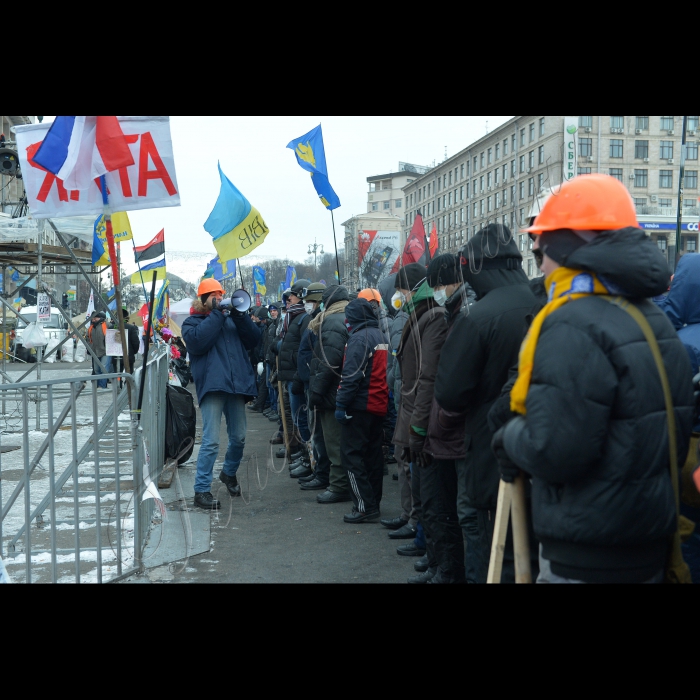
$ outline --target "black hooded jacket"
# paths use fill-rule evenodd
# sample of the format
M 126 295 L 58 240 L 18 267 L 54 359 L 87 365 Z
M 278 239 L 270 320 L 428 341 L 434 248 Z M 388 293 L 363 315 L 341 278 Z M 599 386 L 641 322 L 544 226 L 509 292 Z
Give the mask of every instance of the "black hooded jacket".
M 670 472 L 667 418 L 661 381 L 650 349 L 638 324 L 622 309 L 595 295 L 569 302 L 550 315 L 543 324 L 536 351 L 531 383 L 527 399 L 527 417 L 517 417 L 506 425 L 503 437 L 508 456 L 531 476 L 534 530 L 556 575 L 591 582 L 643 582 L 663 570 L 669 541 L 677 523 Z M 668 319 L 649 299 L 668 288 L 669 270 L 656 245 L 639 229 L 626 229 L 599 234 L 593 242 L 574 252 L 567 261 L 567 268 L 594 271 L 606 285 L 627 298 L 644 314 L 658 340 L 670 384 L 675 409 L 679 468 L 685 463 L 693 421 L 692 379 L 689 358 Z
M 457 318 L 441 353 L 435 385 L 435 398 L 442 409 L 455 414 L 466 413 L 466 428 L 467 496 L 472 507 L 492 510 L 496 508 L 499 478 L 498 464 L 491 449 L 492 434 L 487 422 L 488 413 L 508 379 L 509 370 L 517 361 L 522 342 L 539 305 L 530 288 L 527 277 L 521 269 L 522 258 L 507 229 L 499 225 L 490 225 L 471 240 L 463 252 L 463 276 L 477 295 L 477 302 Z

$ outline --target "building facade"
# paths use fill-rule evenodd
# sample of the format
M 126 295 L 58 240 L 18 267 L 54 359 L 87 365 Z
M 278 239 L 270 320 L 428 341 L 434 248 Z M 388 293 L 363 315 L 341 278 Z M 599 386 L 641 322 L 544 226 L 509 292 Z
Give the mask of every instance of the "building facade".
M 404 187 L 404 242 L 418 213 L 423 215 L 427 233 L 436 228 L 442 252 L 456 252 L 479 230 L 489 223 L 502 223 L 511 230 L 524 257 L 524 269 L 530 278 L 538 274 L 527 235 L 520 233 L 539 195 L 576 174 L 599 172 L 618 178 L 630 191 L 635 201 L 641 225 L 649 231 L 662 250 L 670 252 L 675 244 L 675 221 L 680 168 L 682 117 L 598 116 L 517 116 Z M 696 252 L 698 248 L 698 119 L 689 117 L 686 167 L 683 232 L 677 252 Z

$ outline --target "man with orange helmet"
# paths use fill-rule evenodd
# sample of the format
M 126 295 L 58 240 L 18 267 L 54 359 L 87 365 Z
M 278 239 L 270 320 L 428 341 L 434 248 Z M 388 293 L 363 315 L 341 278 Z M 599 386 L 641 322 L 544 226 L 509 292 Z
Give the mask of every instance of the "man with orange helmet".
M 580 176 L 564 184 L 546 203 L 529 231 L 537 235 L 535 246 L 542 251 L 549 302 L 534 320 L 521 349 L 518 377 L 511 392 L 511 409 L 517 416 L 497 432 L 493 441 L 503 480 L 512 481 L 520 468 L 532 477 L 533 527 L 540 543 L 540 583 L 636 583 L 661 581 L 678 523 L 669 450 L 670 440 L 664 386 L 644 330 L 647 325 L 656 339 L 669 384 L 675 427 L 678 465 L 685 463 L 693 419 L 692 377 L 688 355 L 666 316 L 649 299 L 669 288 L 669 268 L 659 249 L 638 226 L 634 204 L 624 185 L 612 177 L 598 174 Z
M 210 510 L 219 510 L 220 504 L 212 495 L 213 468 L 219 453 L 219 439 L 222 413 L 226 418 L 229 442 L 222 472 L 219 477 L 232 497 L 241 496 L 236 474 L 243 456 L 247 426 L 246 403 L 257 396 L 256 376 L 247 353 L 257 346 L 260 340 L 261 332 L 248 316 L 231 308 L 222 309 L 221 304 L 224 290 L 215 279 L 204 279 L 198 289 L 199 298 L 194 301 L 191 314 L 182 324 L 182 334 L 189 354 L 192 375 L 196 386 L 203 426 L 201 444 L 197 462 L 197 475 L 195 483 L 195 506 Z

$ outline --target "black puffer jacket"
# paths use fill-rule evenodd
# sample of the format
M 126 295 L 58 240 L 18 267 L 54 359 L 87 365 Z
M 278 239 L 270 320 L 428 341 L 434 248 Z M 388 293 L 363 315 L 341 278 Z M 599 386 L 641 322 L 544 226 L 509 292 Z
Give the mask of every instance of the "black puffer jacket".
M 266 334 L 266 351 L 265 358 L 268 364 L 274 369 L 276 368 L 276 361 L 277 355 L 272 351 L 276 343 L 277 329 L 280 322 L 280 317 L 275 320 L 271 320 L 268 326 Z
M 527 417 L 516 417 L 504 430 L 505 448 L 510 458 L 531 475 L 534 529 L 555 574 L 589 582 L 640 582 L 649 579 L 663 568 L 670 536 L 675 530 L 675 505 L 670 475 L 667 421 L 663 391 L 652 354 L 639 326 L 625 311 L 594 295 L 565 304 L 545 320 L 537 347 L 532 378 L 527 400 Z M 617 286 L 645 316 L 658 339 L 672 391 L 677 427 L 678 463 L 681 468 L 686 459 L 693 420 L 692 376 L 688 356 L 665 314 L 644 298 L 660 294 L 668 287 L 669 271 L 655 244 L 639 229 L 627 229 L 603 234 L 568 257 L 567 268 L 595 271 L 608 286 Z
M 345 310 L 349 302 L 349 296 L 347 288 L 334 285 L 326 289 L 323 295 L 324 312 L 312 321 L 309 328 L 317 337 L 310 366 L 309 408 L 335 411 L 337 391 L 341 380 L 344 354 L 349 334 L 345 324 Z
M 290 321 L 286 334 L 282 342 L 279 352 L 279 381 L 292 382 L 297 371 L 298 355 L 302 337 L 312 318 L 307 313 L 303 312 Z
M 517 361 L 521 345 L 533 317 L 540 307 L 529 286 L 527 277 L 521 269 L 522 258 L 514 241 L 505 233 L 508 244 L 504 243 L 505 228 L 499 225 L 491 225 L 471 239 L 465 250 L 467 258 L 471 257 L 474 265 L 462 265 L 464 277 L 476 293 L 478 301 L 468 308 L 468 313 L 458 317 L 442 351 L 435 384 L 435 397 L 440 407 L 453 413 L 465 412 L 467 479 L 467 495 L 473 508 L 496 510 L 499 475 L 497 462 L 491 448 L 492 434 L 487 422 L 488 413 L 508 378 L 509 370 Z

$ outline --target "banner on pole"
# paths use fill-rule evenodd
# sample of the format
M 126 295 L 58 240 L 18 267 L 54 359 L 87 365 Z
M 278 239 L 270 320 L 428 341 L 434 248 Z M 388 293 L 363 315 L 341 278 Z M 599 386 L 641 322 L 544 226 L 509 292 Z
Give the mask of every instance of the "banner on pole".
M 119 117 L 119 123 L 125 135 L 134 158 L 134 165 L 109 173 L 105 176 L 112 210 L 119 212 L 154 208 L 179 206 L 180 202 L 170 130 L 169 117 L 164 116 L 150 117 Z M 15 129 L 18 151 L 28 200 L 33 218 L 38 219 L 102 214 L 104 210 L 102 195 L 96 180 L 87 191 L 67 190 L 62 181 L 32 160 L 52 124 L 47 123 L 21 126 Z
M 48 323 L 51 319 L 51 309 L 50 300 L 48 294 L 42 293 L 37 294 L 37 321 L 40 323 Z
M 400 244 L 400 231 L 361 231 L 359 235 L 358 246 L 360 277 L 362 284 L 375 289 L 383 279 L 388 276 L 399 257 L 401 251 Z

